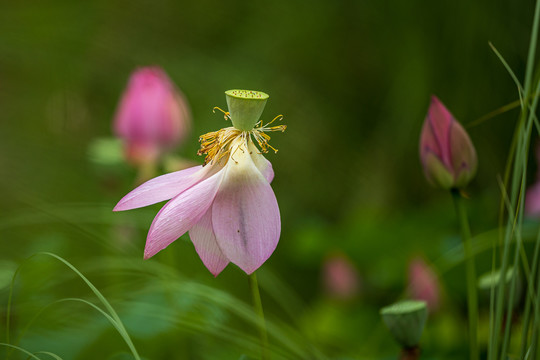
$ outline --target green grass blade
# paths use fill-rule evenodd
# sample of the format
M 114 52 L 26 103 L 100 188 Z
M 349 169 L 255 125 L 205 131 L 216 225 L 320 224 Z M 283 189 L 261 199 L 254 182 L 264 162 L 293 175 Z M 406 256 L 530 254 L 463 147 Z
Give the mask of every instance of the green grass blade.
M 103 295 L 84 275 L 65 259 L 52 253 L 44 252 L 38 252 L 25 260 L 28 260 L 37 255 L 44 255 L 52 257 L 61 262 L 69 268 L 84 281 L 98 299 L 104 306 L 108 312 L 108 314 L 100 308 L 89 302 L 86 302 L 97 309 L 105 315 L 117 330 L 125 341 L 136 360 L 140 360 L 140 357 L 126 329 L 117 313 L 108 301 Z M 15 272 L 12 278 L 8 299 L 6 314 L 6 337 L 8 345 L 10 339 L 9 332 L 11 312 L 11 308 L 14 284 L 16 277 L 21 268 L 22 264 Z
M 52 253 L 45 252 L 38 253 L 36 254 L 40 254 L 50 256 L 62 262 L 79 276 L 87 285 L 105 307 L 118 326 L 117 328 L 126 341 L 135 359 L 140 360 L 140 357 L 126 329 L 121 320 L 114 309 L 108 301 L 94 285 L 79 271 L 70 263 L 66 260 Z
M 487 42 L 492 50 L 499 59 L 511 77 L 518 89 L 520 97 L 521 98 L 523 91 L 523 87 L 521 83 L 509 65 L 504 58 L 491 42 Z
M 531 35 L 528 54 L 525 78 L 525 92 L 527 95 L 529 87 L 532 81 L 533 70 L 534 66 L 534 61 L 537 43 L 538 31 L 540 19 L 540 1 L 536 1 L 533 24 L 531 31 Z
M 5 343 L 0 343 L 0 346 L 4 346 L 9 348 L 18 350 L 28 355 L 29 357 L 30 358 L 38 360 L 43 360 L 30 352 L 24 349 L 17 346 Z
M 35 353 L 36 354 L 43 354 L 48 355 L 57 360 L 63 360 L 62 358 L 55 354 L 50 352 L 44 351 L 40 351 Z

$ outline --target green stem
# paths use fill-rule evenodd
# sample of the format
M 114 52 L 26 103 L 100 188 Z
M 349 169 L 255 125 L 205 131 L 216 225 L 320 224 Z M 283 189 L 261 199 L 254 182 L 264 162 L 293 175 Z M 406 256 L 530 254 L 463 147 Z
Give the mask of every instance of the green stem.
M 268 338 L 265 321 L 261 298 L 257 278 L 255 272 L 248 276 L 251 291 L 254 310 L 258 317 L 258 327 L 261 345 L 261 360 L 270 360 Z
M 157 164 L 154 162 L 147 162 L 149 163 L 141 164 L 137 169 L 137 177 L 135 181 L 135 183 L 137 186 L 151 179 L 156 176 L 157 172 Z
M 528 284 L 526 302 L 523 318 L 522 335 L 521 343 L 520 348 L 520 358 L 525 358 L 527 350 L 528 339 L 529 333 L 529 327 L 531 318 L 530 313 L 533 303 L 538 305 L 538 301 L 534 300 L 539 296 L 535 292 L 534 288 L 537 275 L 537 271 L 538 259 L 540 251 L 540 230 L 536 240 L 530 276 L 528 280 Z M 537 314 L 535 305 L 535 316 Z
M 451 192 L 453 199 L 457 216 L 460 223 L 463 243 L 466 269 L 468 313 L 469 323 L 470 360 L 479 360 L 479 354 L 477 338 L 478 320 L 478 306 L 476 281 L 476 274 L 474 256 L 472 248 L 469 224 L 465 207 L 463 203 L 461 195 L 458 189 L 451 189 Z

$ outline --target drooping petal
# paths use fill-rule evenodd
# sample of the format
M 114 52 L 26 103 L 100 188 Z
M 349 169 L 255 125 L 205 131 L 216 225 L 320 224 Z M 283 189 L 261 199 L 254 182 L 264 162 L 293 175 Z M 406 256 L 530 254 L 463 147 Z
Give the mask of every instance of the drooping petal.
M 148 234 L 145 248 L 144 257 L 146 259 L 150 258 L 176 240 L 195 225 L 209 209 L 215 196 L 223 176 L 225 168 L 217 173 L 193 186 L 172 199 L 161 209 L 154 219 Z
M 199 256 L 204 264 L 211 273 L 216 276 L 228 265 L 229 261 L 223 254 L 217 243 L 216 237 L 213 230 L 212 223 L 212 212 L 210 208 L 193 228 L 189 232 L 190 237 Z
M 276 248 L 280 234 L 280 216 L 277 201 L 270 185 L 255 165 L 250 156 L 244 141 L 235 143 L 238 149 L 232 151 L 233 157 L 227 164 L 224 177 L 214 201 L 212 208 L 212 215 L 213 227 L 218 244 L 225 256 L 248 274 L 252 273 L 266 261 Z
M 197 166 L 163 175 L 150 180 L 144 183 L 123 197 L 112 211 L 123 211 L 146 206 L 170 199 L 176 196 L 187 189 L 215 173 L 220 167 L 204 166 Z
M 274 172 L 271 164 L 262 154 L 256 147 L 251 140 L 248 143 L 248 147 L 251 158 L 258 169 L 261 173 L 267 180 L 270 184 L 274 177 Z

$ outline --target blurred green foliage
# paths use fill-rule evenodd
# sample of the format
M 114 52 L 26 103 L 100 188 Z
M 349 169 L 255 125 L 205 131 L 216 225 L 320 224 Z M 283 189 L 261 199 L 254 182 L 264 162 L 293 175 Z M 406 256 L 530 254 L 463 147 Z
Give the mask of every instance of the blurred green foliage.
M 231 359 L 258 355 L 250 311 L 235 313 L 230 307 L 250 303 L 246 276 L 231 264 L 216 280 L 205 270 L 186 236 L 149 261 L 141 261 L 146 232 L 160 205 L 115 215 L 110 211 L 116 202 L 134 186 L 135 171 L 122 163 L 114 166 L 89 161 L 89 149 L 96 139 L 110 136 L 115 107 L 132 70 L 143 65 L 161 65 L 190 101 L 194 118 L 192 135 L 175 154 L 199 163 L 197 135 L 226 126 L 221 116 L 210 111 L 215 106 L 225 107 L 224 91 L 231 88 L 257 89 L 271 95 L 262 119 L 284 113 L 287 132 L 272 135 L 272 144 L 281 151 L 267 155 L 277 173 L 273 185 L 280 206 L 283 226 L 279 247 L 260 272 L 266 316 L 277 327 L 270 337 L 278 358 L 393 358 L 398 350 L 383 327 L 377 310 L 405 295 L 407 264 L 414 254 L 427 257 L 440 274 L 445 298 L 441 312 L 429 318 L 423 339 L 425 358 L 458 359 L 466 354 L 464 278 L 457 227 L 449 194 L 428 187 L 418 161 L 418 137 L 431 93 L 436 94 L 464 125 L 518 98 L 509 75 L 487 45 L 490 40 L 519 76 L 523 74 L 533 2 L 479 1 L 269 1 L 103 1 L 74 2 L 55 0 L 6 2 L 0 4 L 0 255 L 0 305 L 7 306 L 9 280 L 17 264 L 38 251 L 51 251 L 69 260 L 91 279 L 118 310 L 144 359 Z M 46 309 L 20 343 L 30 351 L 50 350 L 66 359 L 127 358 L 128 349 L 104 318 L 85 305 L 65 302 Z M 479 174 L 469 190 L 469 206 L 473 234 L 480 234 L 478 251 L 486 251 L 495 238 L 500 195 L 495 176 L 502 173 L 517 112 L 513 110 L 468 129 L 479 154 Z M 26 262 L 15 287 L 13 331 L 17 334 L 42 307 L 64 297 L 78 297 L 97 302 L 82 282 L 51 259 L 36 259 Z M 322 287 L 321 268 L 327 254 L 340 249 L 356 264 L 363 284 L 359 295 L 348 302 L 331 299 Z M 477 262 L 481 273 L 490 269 L 490 253 L 481 253 Z M 5 325 L 0 325 L 0 342 L 5 338 Z

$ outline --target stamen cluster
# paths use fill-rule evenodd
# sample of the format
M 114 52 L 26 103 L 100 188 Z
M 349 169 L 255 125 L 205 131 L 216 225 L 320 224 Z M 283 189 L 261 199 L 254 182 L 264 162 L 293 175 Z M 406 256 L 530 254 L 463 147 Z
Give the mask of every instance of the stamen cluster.
M 204 165 L 210 163 L 219 162 L 224 158 L 228 160 L 231 149 L 231 145 L 234 140 L 241 136 L 246 140 L 252 137 L 259 146 L 262 153 L 267 153 L 270 147 L 276 154 L 278 150 L 269 144 L 270 136 L 265 133 L 279 131 L 284 132 L 287 126 L 285 125 L 269 126 L 276 121 L 281 121 L 284 115 L 278 115 L 271 121 L 264 125 L 261 120 L 257 123 L 253 129 L 248 131 L 243 131 L 239 130 L 234 127 L 227 127 L 214 132 L 210 132 L 200 136 L 199 140 L 201 147 L 196 154 L 201 155 L 206 154 Z M 226 112 L 216 106 L 213 111 L 218 110 L 224 113 L 225 120 L 230 120 L 229 112 Z

